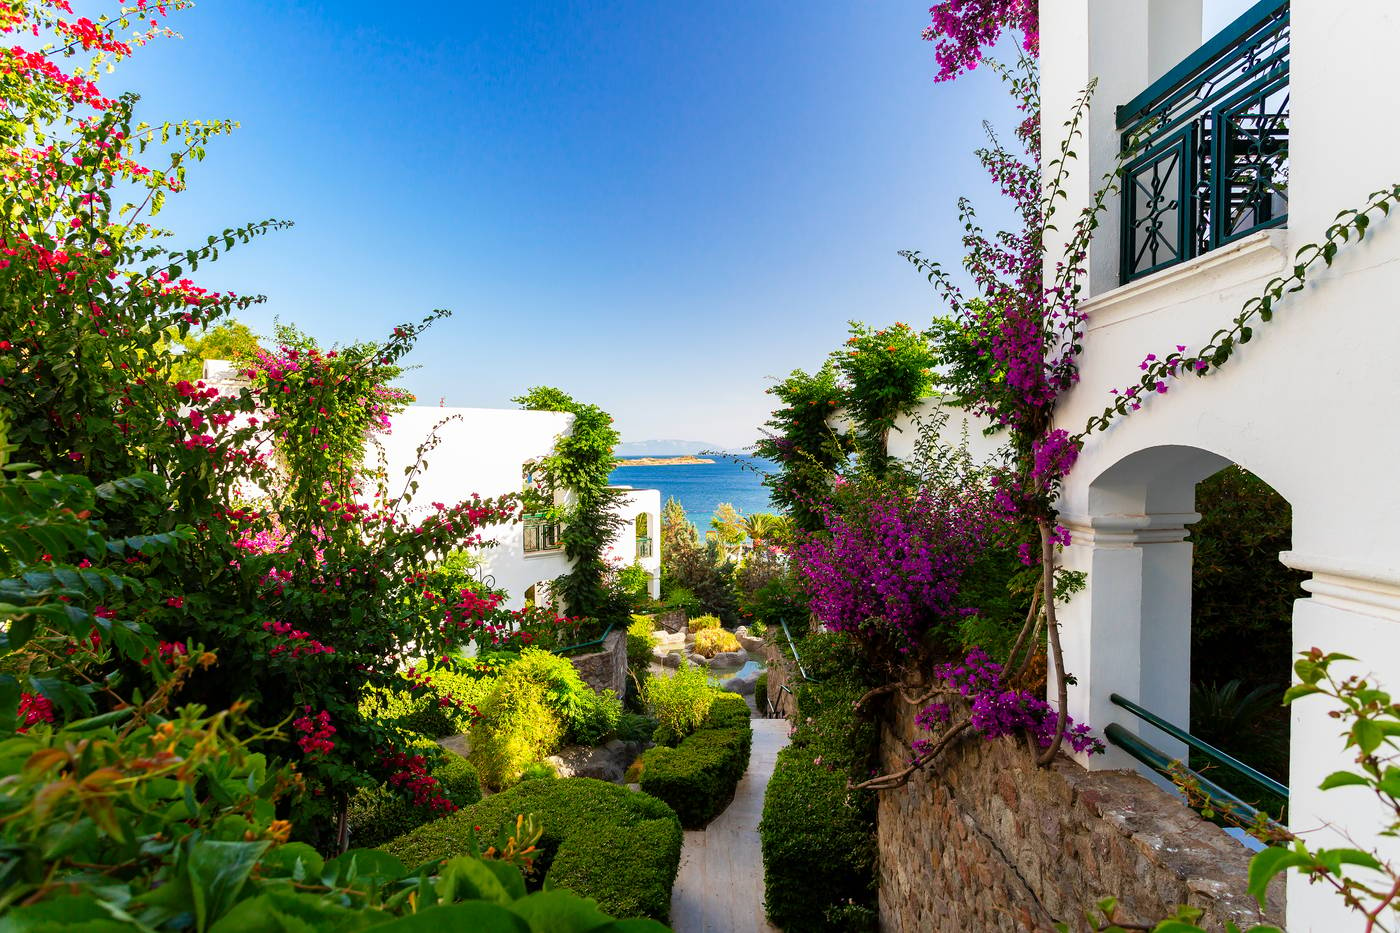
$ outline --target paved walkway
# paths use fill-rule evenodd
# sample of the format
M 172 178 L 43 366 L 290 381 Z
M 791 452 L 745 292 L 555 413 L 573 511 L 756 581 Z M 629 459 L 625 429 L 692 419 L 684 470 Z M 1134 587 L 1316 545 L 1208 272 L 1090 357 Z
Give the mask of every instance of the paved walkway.
M 766 785 L 773 771 L 778 751 L 788 743 L 789 722 L 784 719 L 753 719 L 753 751 L 748 769 L 737 787 L 734 801 L 702 831 L 685 831 L 679 875 L 674 888 L 670 921 L 675 933 L 767 933 L 774 930 L 765 920 L 763 908 L 763 871 L 758 831 Z

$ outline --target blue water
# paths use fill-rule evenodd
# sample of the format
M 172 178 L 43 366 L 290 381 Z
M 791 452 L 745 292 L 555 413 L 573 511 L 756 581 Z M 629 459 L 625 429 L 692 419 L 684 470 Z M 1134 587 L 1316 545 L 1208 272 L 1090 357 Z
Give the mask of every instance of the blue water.
M 623 467 L 616 468 L 610 476 L 611 484 L 660 490 L 662 505 L 670 497 L 676 498 L 686 511 L 689 519 L 704 533 L 717 506 L 724 502 L 730 503 L 743 514 L 773 511 L 767 488 L 761 485 L 761 476 L 731 461 L 713 457 L 716 463 L 690 465 Z M 748 462 L 755 468 L 765 470 L 773 468 L 770 462 L 755 459 Z

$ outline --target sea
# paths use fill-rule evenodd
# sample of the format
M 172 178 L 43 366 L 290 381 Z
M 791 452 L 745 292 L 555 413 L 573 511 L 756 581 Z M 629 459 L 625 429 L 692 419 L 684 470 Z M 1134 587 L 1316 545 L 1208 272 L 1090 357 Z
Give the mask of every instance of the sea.
M 677 498 L 690 519 L 703 533 L 719 504 L 730 503 L 744 515 L 774 511 L 767 488 L 761 484 L 762 477 L 758 471 L 767 472 L 775 467 L 771 462 L 755 458 L 748 458 L 738 463 L 715 455 L 696 454 L 714 459 L 715 463 L 659 466 L 626 466 L 615 468 L 610 477 L 610 484 L 659 490 L 662 506 L 671 497 Z

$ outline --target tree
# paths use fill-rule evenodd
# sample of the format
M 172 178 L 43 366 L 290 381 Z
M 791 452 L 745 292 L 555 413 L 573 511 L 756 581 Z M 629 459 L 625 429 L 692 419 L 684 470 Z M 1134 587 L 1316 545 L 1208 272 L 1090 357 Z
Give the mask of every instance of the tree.
M 739 552 L 748 536 L 742 514 L 730 503 L 719 503 L 709 525 L 717 534 L 719 544 L 726 557 Z
M 231 320 L 205 331 L 201 337 L 191 332 L 180 338 L 172 337 L 169 342 L 171 346 L 180 348 L 181 352 L 173 367 L 173 378 L 194 382 L 201 378 L 205 360 L 226 360 L 238 363 L 248 363 L 254 360 L 261 347 L 259 337 L 242 322 Z
M 669 497 L 661 513 L 661 540 L 663 557 L 671 553 L 690 547 L 697 547 L 699 538 L 696 526 L 688 520 L 683 506 L 673 497 Z

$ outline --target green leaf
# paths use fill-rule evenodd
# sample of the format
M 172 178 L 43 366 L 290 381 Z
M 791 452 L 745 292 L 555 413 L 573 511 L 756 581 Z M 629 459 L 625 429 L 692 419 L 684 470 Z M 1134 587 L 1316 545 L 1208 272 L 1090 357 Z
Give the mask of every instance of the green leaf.
M 1359 785 L 1367 785 L 1371 782 L 1365 777 L 1355 773 L 1344 771 L 1338 771 L 1331 774 L 1319 785 L 1319 789 L 1326 790 L 1344 786 Z
M 195 894 L 196 922 L 198 929 L 204 930 L 229 910 L 236 901 L 253 868 L 271 843 L 265 841 L 243 842 L 228 842 L 204 840 L 192 845 L 189 852 L 187 870 L 192 890 Z
M 1377 723 L 1369 719 L 1362 718 L 1357 720 L 1351 731 L 1351 740 L 1363 753 L 1368 755 L 1375 751 L 1385 739 L 1385 733 Z
M 1278 847 L 1271 847 L 1259 852 L 1251 859 L 1248 875 L 1248 892 L 1255 897 L 1261 908 L 1265 906 L 1268 885 L 1275 876 L 1289 868 L 1311 864 L 1311 860 L 1306 855 L 1289 849 Z
M 1334 875 L 1341 875 L 1343 865 L 1356 865 L 1378 871 L 1382 869 L 1378 860 L 1372 854 L 1357 849 L 1343 848 L 1320 850 L 1314 853 L 1316 862 L 1324 866 Z
M 502 906 L 478 901 L 431 907 L 417 913 L 374 927 L 383 933 L 443 933 L 458 930 L 474 933 L 534 933 L 526 921 Z

